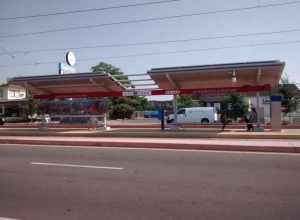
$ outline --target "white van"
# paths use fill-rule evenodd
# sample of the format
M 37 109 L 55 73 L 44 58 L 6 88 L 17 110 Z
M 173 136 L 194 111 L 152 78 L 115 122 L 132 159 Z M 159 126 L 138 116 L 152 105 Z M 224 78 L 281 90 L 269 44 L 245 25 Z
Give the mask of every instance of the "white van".
M 216 121 L 217 121 L 217 114 L 214 107 L 194 107 L 192 108 L 182 108 L 177 111 L 177 121 L 179 124 L 190 123 L 198 123 L 205 124 L 212 123 Z M 167 123 L 172 123 L 174 120 L 174 116 L 175 115 L 171 114 L 167 117 Z

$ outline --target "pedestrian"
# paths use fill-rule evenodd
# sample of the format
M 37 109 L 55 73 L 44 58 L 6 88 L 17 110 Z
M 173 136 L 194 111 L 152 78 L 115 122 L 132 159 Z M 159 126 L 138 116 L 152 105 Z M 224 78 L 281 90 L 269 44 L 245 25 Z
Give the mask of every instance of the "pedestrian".
M 89 126 L 88 130 L 92 129 L 90 130 L 96 130 L 97 128 L 98 120 L 96 116 L 91 116 L 89 120 Z
M 5 121 L 5 119 L 4 115 L 1 114 L 0 117 L 0 125 L 4 125 Z
M 250 112 L 249 112 L 244 116 L 244 120 L 246 124 L 247 130 L 248 131 L 250 131 L 250 125 L 249 118 Z
M 255 108 L 253 108 L 255 107 L 251 108 L 251 112 L 250 112 L 246 122 L 247 124 L 247 131 L 254 131 L 254 126 L 253 124 L 257 122 L 257 113 Z
M 227 115 L 227 111 L 223 110 L 221 113 L 220 118 L 220 120 L 222 124 L 222 130 L 223 132 L 228 122 Z

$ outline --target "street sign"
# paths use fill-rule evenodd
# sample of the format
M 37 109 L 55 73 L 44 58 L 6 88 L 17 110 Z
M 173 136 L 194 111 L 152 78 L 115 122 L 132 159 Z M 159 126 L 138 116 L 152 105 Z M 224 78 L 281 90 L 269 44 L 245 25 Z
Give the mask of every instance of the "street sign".
M 166 90 L 165 93 L 165 95 L 175 95 L 180 94 L 180 90 Z
M 122 96 L 151 96 L 152 94 L 152 90 L 136 90 L 134 91 L 124 91 L 122 94 Z
M 136 94 L 134 95 L 139 96 L 151 96 L 152 95 L 152 91 L 150 90 L 136 90 Z
M 66 61 L 68 65 L 73 66 L 74 66 L 76 62 L 76 58 L 74 53 L 72 51 L 68 51 L 70 52 L 67 52 L 66 57 Z

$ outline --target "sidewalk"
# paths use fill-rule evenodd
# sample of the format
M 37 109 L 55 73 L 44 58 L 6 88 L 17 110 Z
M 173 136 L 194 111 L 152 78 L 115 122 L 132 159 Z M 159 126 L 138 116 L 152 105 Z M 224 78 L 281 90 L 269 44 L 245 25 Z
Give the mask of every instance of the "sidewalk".
M 113 121 L 108 121 L 108 125 L 112 128 L 119 128 L 124 129 L 128 128 L 145 129 L 160 129 L 160 122 L 157 120 L 152 121 L 146 120 L 115 120 Z M 83 129 L 89 126 L 85 124 L 65 124 L 49 123 L 49 127 L 53 128 L 62 129 Z M 6 123 L 0 128 L 39 128 L 39 123 Z M 221 129 L 222 125 L 221 123 L 216 123 L 212 124 L 189 124 L 179 125 L 183 128 L 208 128 Z M 230 129 L 246 129 L 246 125 L 243 123 L 229 123 L 226 127 Z M 296 124 L 282 125 L 282 129 L 300 129 L 300 123 Z M 271 127 L 269 124 L 263 126 L 267 129 L 270 129 Z M 170 124 L 165 124 L 165 128 L 170 128 Z
M 76 146 L 114 147 L 129 148 L 155 148 L 178 149 L 210 150 L 225 151 L 243 151 L 266 152 L 289 153 L 300 153 L 300 140 L 287 140 L 257 139 L 253 140 L 241 139 L 218 139 L 214 138 L 210 139 L 190 139 L 168 138 L 119 138 L 97 137 L 60 137 L 48 136 L 44 137 L 24 136 L 0 136 L 0 144 L 19 144 L 42 145 L 53 145 Z
M 229 129 L 225 131 L 221 131 L 220 129 L 207 128 L 187 129 L 181 129 L 177 131 L 173 131 L 169 130 L 161 131 L 158 129 L 112 129 L 109 131 L 99 130 L 95 131 L 91 131 L 87 129 L 73 129 L 51 128 L 47 131 L 41 131 L 37 128 L 0 128 L 0 136 L 18 136 L 41 137 L 45 136 L 66 137 L 96 137 L 125 138 L 167 138 L 202 139 L 206 138 L 243 139 L 276 139 L 280 140 L 285 139 L 289 139 L 300 140 L 300 129 L 286 129 L 279 132 L 275 132 L 268 130 L 264 132 L 246 132 L 245 129 Z

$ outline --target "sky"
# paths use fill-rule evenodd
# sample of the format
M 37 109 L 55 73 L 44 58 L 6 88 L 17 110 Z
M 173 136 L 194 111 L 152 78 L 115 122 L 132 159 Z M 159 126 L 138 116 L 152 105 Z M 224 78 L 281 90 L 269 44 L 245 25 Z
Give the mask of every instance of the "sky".
M 242 8 L 268 4 L 290 2 L 294 0 L 212 0 L 208 1 L 200 0 L 179 0 L 165 3 L 82 13 L 12 20 L 3 20 L 2 18 L 52 13 L 83 9 L 99 8 L 156 1 L 154 0 L 63 0 L 0 0 L 0 81 L 5 82 L 7 78 L 15 76 L 57 74 L 58 62 L 65 62 L 65 54 L 70 48 L 79 47 L 93 47 L 97 45 L 133 44 L 146 42 L 194 39 L 209 37 L 255 33 L 284 31 L 283 33 L 219 39 L 210 39 L 158 44 L 127 46 L 121 47 L 101 47 L 89 49 L 70 49 L 76 54 L 77 62 L 75 66 L 78 72 L 88 72 L 92 66 L 102 61 L 119 67 L 126 74 L 143 74 L 152 68 L 209 64 L 272 60 L 280 60 L 286 62 L 285 72 L 293 82 L 300 83 L 300 76 L 298 72 L 300 65 L 298 54 L 300 47 L 300 1 L 293 4 L 272 7 L 202 15 L 144 22 L 104 26 L 93 28 L 23 36 L 7 36 L 10 35 L 37 32 L 65 28 L 118 22 L 196 13 L 237 8 Z M 37 52 L 33 50 L 64 48 L 66 50 Z M 280 41 L 280 44 L 272 44 Z

